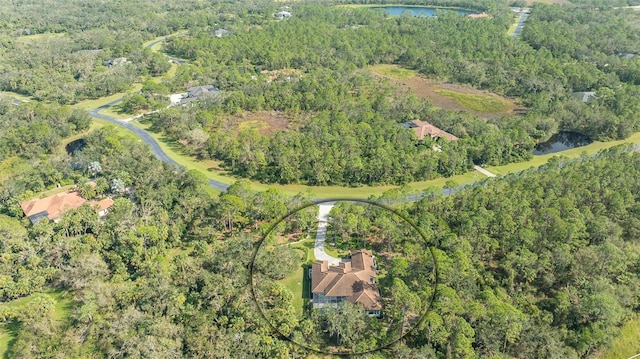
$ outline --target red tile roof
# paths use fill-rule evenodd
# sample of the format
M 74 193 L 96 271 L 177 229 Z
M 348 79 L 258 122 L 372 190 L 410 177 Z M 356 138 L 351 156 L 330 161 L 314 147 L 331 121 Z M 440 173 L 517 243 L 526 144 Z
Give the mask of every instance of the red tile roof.
M 411 126 L 417 134 L 419 140 L 423 140 L 428 134 L 432 138 L 436 138 L 441 137 L 445 138 L 451 141 L 459 140 L 459 138 L 447 132 L 442 130 L 431 124 L 427 122 L 419 120 L 414 120 L 410 122 Z
M 23 202 L 20 204 L 26 217 L 30 217 L 42 212 L 46 212 L 49 219 L 54 220 L 60 217 L 66 210 L 78 208 L 87 202 L 77 191 L 68 191 L 66 192 L 60 193 L 40 199 L 34 199 Z M 114 201 L 110 198 L 105 198 L 99 201 L 91 201 L 90 204 L 93 207 L 97 206 L 97 211 L 101 211 L 107 209 L 113 205 Z
M 356 303 L 362 303 L 367 310 L 380 310 L 382 307 L 381 298 L 377 286 L 372 280 L 376 275 L 373 259 L 371 251 L 365 250 L 359 250 L 352 253 L 351 262 L 342 262 L 337 266 L 333 266 L 329 267 L 327 261 L 315 262 L 312 266 L 312 281 L 311 285 L 313 293 L 322 293 L 326 296 L 331 297 L 346 297 L 349 302 Z

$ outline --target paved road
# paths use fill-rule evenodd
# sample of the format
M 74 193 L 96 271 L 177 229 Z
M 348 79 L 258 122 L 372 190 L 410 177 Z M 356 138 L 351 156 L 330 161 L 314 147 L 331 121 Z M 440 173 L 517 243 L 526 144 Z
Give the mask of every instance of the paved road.
M 186 60 L 178 58 L 167 56 L 170 62 L 171 61 L 177 63 L 180 65 L 184 64 L 186 61 Z M 154 41 L 146 46 L 147 49 L 150 49 L 157 44 L 163 42 L 164 40 L 165 39 L 162 39 Z
M 520 12 L 520 18 L 517 25 L 515 30 L 512 36 L 515 38 L 516 37 L 518 37 L 521 31 L 525 21 L 528 16 L 528 13 L 526 12 Z
M 99 113 L 98 111 L 118 103 L 123 99 L 119 99 L 89 111 L 89 114 L 93 117 L 105 120 L 117 125 L 125 128 L 131 131 L 150 147 L 151 151 L 156 158 L 177 168 L 183 167 L 175 161 L 163 151 L 157 141 L 144 130 L 128 122 L 123 121 L 110 116 Z M 221 191 L 225 191 L 229 186 L 228 184 L 211 179 L 209 181 L 209 185 L 214 188 Z
M 324 245 L 326 237 L 326 233 L 329 213 L 336 202 L 327 202 L 318 205 L 319 209 L 318 220 L 319 220 L 316 235 L 314 250 L 314 255 L 316 259 L 321 261 L 326 260 L 328 261 L 330 266 L 336 266 L 341 262 L 340 258 L 336 258 L 331 256 L 326 253 L 324 249 Z
M 479 166 L 475 165 L 474 168 L 477 171 L 489 177 L 496 177 L 496 175 L 483 168 Z

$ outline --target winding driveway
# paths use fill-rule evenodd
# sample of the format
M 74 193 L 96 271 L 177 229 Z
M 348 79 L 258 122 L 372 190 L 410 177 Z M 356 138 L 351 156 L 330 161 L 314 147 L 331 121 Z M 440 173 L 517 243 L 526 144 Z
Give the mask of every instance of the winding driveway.
M 326 260 L 329 262 L 329 266 L 336 266 L 341 262 L 340 258 L 336 258 L 331 256 L 326 253 L 324 249 L 324 245 L 326 237 L 327 226 L 328 222 L 328 217 L 329 213 L 335 204 L 337 202 L 324 202 L 326 203 L 319 204 L 318 225 L 315 242 L 314 251 L 314 255 L 317 260 L 321 261 Z

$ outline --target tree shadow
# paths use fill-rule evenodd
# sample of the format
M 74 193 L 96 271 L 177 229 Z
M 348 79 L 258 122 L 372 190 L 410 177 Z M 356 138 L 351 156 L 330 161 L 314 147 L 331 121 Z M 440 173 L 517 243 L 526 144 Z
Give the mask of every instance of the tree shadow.
M 17 337 L 21 328 L 21 323 L 16 320 L 12 320 L 4 324 L 4 330 L 10 338 L 7 344 L 7 348 L 3 355 L 2 359 L 8 359 L 12 357 L 11 352 L 12 354 L 12 349 L 17 339 Z

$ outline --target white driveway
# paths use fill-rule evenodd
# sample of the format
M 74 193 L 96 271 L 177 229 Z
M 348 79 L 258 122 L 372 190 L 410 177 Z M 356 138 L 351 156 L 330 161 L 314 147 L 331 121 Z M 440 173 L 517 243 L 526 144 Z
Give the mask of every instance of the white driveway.
M 341 260 L 337 258 L 330 256 L 325 252 L 324 247 L 325 242 L 328 218 L 329 213 L 331 209 L 335 204 L 335 202 L 324 202 L 326 203 L 319 204 L 318 225 L 315 242 L 314 253 L 316 260 L 327 260 L 330 266 L 335 266 L 339 264 Z
M 496 175 L 481 167 L 476 165 L 475 167 L 474 165 L 474 169 L 483 174 L 489 177 L 496 177 Z

